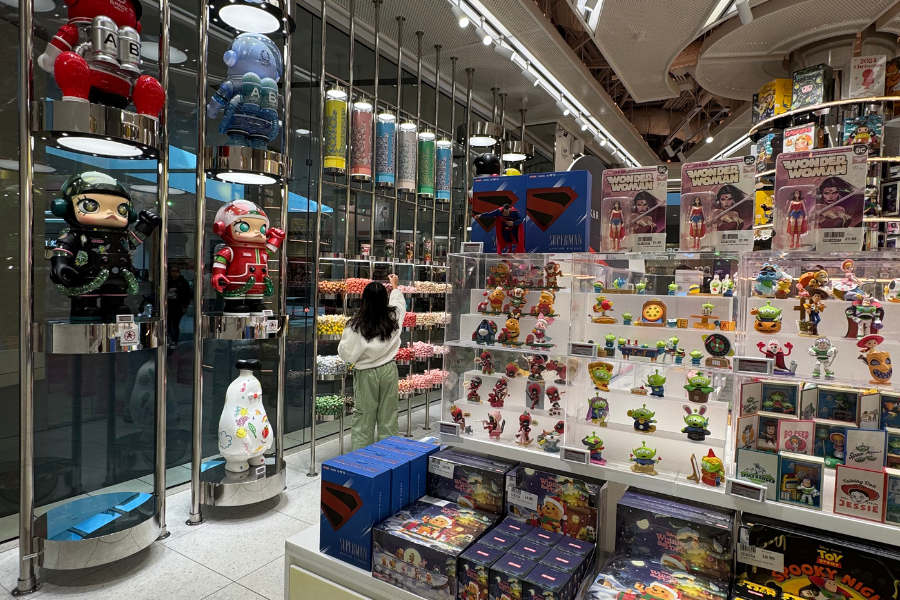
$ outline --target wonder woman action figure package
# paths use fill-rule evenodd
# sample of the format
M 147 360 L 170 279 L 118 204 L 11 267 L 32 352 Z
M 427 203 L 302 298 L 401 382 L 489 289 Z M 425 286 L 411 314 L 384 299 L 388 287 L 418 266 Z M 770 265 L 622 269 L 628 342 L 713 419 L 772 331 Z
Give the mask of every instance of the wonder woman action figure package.
M 680 249 L 685 251 L 698 250 L 752 251 L 754 238 L 753 233 L 756 164 L 753 156 L 748 156 L 715 161 L 683 164 L 681 182 Z

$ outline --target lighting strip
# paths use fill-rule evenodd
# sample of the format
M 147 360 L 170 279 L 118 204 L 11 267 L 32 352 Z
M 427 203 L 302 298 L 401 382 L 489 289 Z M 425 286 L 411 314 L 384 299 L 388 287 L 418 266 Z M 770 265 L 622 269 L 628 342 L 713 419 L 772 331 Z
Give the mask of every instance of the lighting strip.
M 480 0 L 447 0 L 451 7 L 456 7 L 468 16 L 472 24 L 485 23 L 498 33 L 502 40 L 515 51 L 511 61 L 523 70 L 528 69 L 538 76 L 534 87 L 542 87 L 556 101 L 562 101 L 569 109 L 573 115 L 580 115 L 588 127 L 583 133 L 608 139 L 611 146 L 612 154 L 622 157 L 627 166 L 641 166 L 639 162 L 618 142 L 590 111 L 575 98 L 553 75 L 550 71 L 527 50 L 491 12 L 487 10 Z M 600 7 L 603 2 L 597 2 L 596 7 Z
M 718 160 L 728 158 L 732 155 L 739 149 L 751 141 L 748 136 L 744 135 L 723 150 L 712 157 L 711 160 Z

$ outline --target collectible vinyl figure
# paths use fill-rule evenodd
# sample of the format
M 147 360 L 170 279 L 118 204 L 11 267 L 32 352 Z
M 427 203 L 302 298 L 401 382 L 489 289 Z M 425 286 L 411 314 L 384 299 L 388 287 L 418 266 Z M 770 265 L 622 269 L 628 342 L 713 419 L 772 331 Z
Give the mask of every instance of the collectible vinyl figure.
M 500 377 L 495 384 L 493 391 L 489 393 L 488 398 L 490 405 L 494 408 L 502 408 L 504 405 L 504 400 L 508 393 L 508 380 L 504 377 Z
M 523 308 L 526 302 L 526 293 L 524 289 L 520 287 L 516 287 L 507 296 L 509 303 L 503 307 L 503 312 L 507 312 L 509 316 L 517 318 L 521 317 Z
M 712 487 L 716 487 L 720 485 L 724 479 L 724 466 L 722 460 L 716 456 L 711 448 L 707 455 L 701 458 L 701 482 Z
M 689 440 L 696 441 L 704 441 L 706 436 L 712 433 L 708 430 L 709 418 L 704 416 L 707 410 L 707 406 L 702 406 L 698 409 L 692 410 L 690 406 L 684 404 L 683 409 L 687 414 L 683 418 L 686 425 L 681 431 L 686 434 Z
M 483 375 L 494 375 L 494 367 L 493 363 L 492 358 L 489 352 L 483 351 L 480 355 L 478 361 L 481 367 L 481 371 Z
M 545 452 L 552 453 L 559 453 L 560 434 L 554 430 L 552 431 L 543 431 L 537 438 L 539 444 Z
M 54 75 L 57 84 L 63 93 L 63 101 L 91 102 L 124 109 L 132 100 L 138 113 L 157 118 L 165 99 L 161 84 L 151 76 L 141 74 L 141 43 L 140 38 L 142 6 L 140 0 L 115 1 L 111 0 L 70 1 L 66 3 L 68 22 L 58 30 L 37 62 L 43 70 Z
M 792 375 L 796 372 L 797 365 L 796 361 L 791 361 L 790 367 L 786 363 L 785 358 L 790 356 L 792 352 L 793 346 L 789 341 L 782 345 L 774 338 L 769 340 L 768 344 L 758 341 L 757 346 L 759 350 L 765 357 L 774 361 L 774 365 L 773 372 L 777 374 Z
M 603 391 L 609 391 L 608 385 L 613 373 L 613 365 L 602 361 L 596 361 L 588 364 L 589 375 L 596 389 Z
M 71 298 L 71 317 L 73 321 L 93 321 L 114 320 L 116 315 L 132 313 L 125 303 L 126 295 L 138 295 L 138 286 L 131 254 L 161 223 L 160 217 L 150 210 L 135 213 L 130 195 L 118 181 L 100 172 L 86 172 L 70 176 L 61 186 L 60 197 L 51 202 L 51 213 L 65 220 L 67 227 L 62 230 L 56 242 L 50 261 L 50 277 L 58 292 Z M 137 222 L 133 230 L 129 230 L 129 224 Z
M 609 234 L 612 241 L 612 246 L 611 250 L 621 250 L 621 240 L 625 238 L 625 222 L 621 204 L 617 199 L 613 204 L 609 216 Z
M 533 347 L 549 348 L 555 345 L 550 343 L 551 337 L 546 335 L 546 328 L 553 323 L 555 319 L 546 317 L 544 314 L 539 314 L 533 330 L 526 338 L 526 344 Z
M 700 240 L 705 236 L 707 232 L 701 198 L 695 197 L 692 201 L 692 206 L 689 214 L 690 228 L 690 237 L 692 241 L 692 249 L 700 250 L 701 246 Z
M 554 261 L 549 261 L 544 268 L 545 279 L 544 283 L 544 287 L 558 290 L 561 289 L 558 284 L 558 278 L 563 275 L 559 264 Z
M 788 202 L 788 219 L 786 233 L 790 236 L 789 248 L 794 249 L 801 247 L 800 237 L 808 232 L 808 223 L 806 209 L 801 190 L 794 190 Z
M 495 338 L 498 329 L 496 323 L 491 320 L 485 319 L 480 322 L 477 328 L 472 334 L 472 340 L 478 344 L 493 345 L 495 342 Z
M 530 414 L 526 411 L 520 415 L 519 420 L 520 427 L 516 435 L 516 443 L 523 446 L 527 446 L 531 444 L 533 440 L 530 438 L 531 424 L 532 420 Z
M 488 299 L 477 306 L 477 310 L 483 314 L 501 314 L 503 311 L 503 302 L 506 295 L 505 291 L 501 286 L 497 286 L 494 290 L 483 294 Z
M 642 442 L 642 446 L 633 450 L 630 459 L 632 463 L 631 469 L 633 472 L 642 473 L 650 475 L 658 475 L 654 465 L 662 459 L 656 456 L 656 450 L 646 447 L 646 442 Z
M 548 411 L 549 416 L 559 416 L 562 414 L 560 402 L 561 402 L 560 392 L 558 388 L 553 386 L 547 388 L 545 392 L 547 397 L 551 404 L 549 412 Z
M 591 421 L 592 423 L 601 427 L 607 426 L 607 421 L 609 414 L 609 407 L 607 399 L 595 395 L 589 402 L 589 406 L 586 418 L 587 421 Z
M 702 372 L 698 372 L 690 378 L 684 387 L 688 394 L 688 398 L 691 402 L 700 403 L 708 403 L 709 395 L 715 390 L 711 385 L 711 379 L 703 375 Z
M 596 297 L 596 301 L 593 307 L 593 312 L 600 314 L 592 319 L 594 323 L 603 323 L 607 324 L 616 323 L 616 319 L 613 317 L 606 316 L 607 311 L 613 310 L 613 302 L 602 295 Z
M 830 340 L 824 337 L 820 337 L 813 343 L 808 352 L 816 361 L 815 365 L 812 372 L 812 377 L 816 378 L 820 377 L 822 369 L 824 370 L 826 379 L 834 379 L 834 372 L 831 368 L 837 353 Z
M 664 386 L 667 378 L 659 373 L 657 368 L 654 374 L 648 376 L 645 383 L 651 390 L 650 395 L 660 397 L 665 397 Z
M 531 307 L 531 316 L 537 316 L 542 314 L 551 317 L 556 316 L 553 304 L 555 300 L 555 294 L 551 291 L 542 291 L 537 304 Z
M 859 340 L 857 346 L 861 348 L 861 354 L 857 357 L 866 364 L 869 370 L 871 378 L 869 383 L 881 384 L 885 384 L 889 383 L 892 377 L 892 365 L 890 355 L 887 351 L 878 350 L 878 344 L 884 343 L 884 337 L 876 334 L 871 334 Z
M 581 443 L 587 448 L 590 454 L 590 462 L 593 464 L 603 465 L 607 462 L 602 458 L 601 454 L 604 448 L 602 439 L 596 436 L 596 432 L 592 431 L 592 434 L 583 438 Z
M 855 297 L 849 307 L 844 310 L 848 323 L 848 328 L 845 338 L 864 337 L 877 332 L 883 327 L 884 310 L 880 303 L 866 293 Z
M 691 358 L 691 362 L 692 366 L 701 366 L 701 360 L 703 356 L 702 352 L 696 349 L 692 349 L 692 351 L 688 354 Z
M 472 428 L 466 425 L 465 416 L 462 410 L 454 404 L 450 406 L 450 414 L 452 419 L 454 423 L 459 424 L 461 433 L 472 434 Z
M 655 413 L 646 407 L 645 403 L 641 408 L 631 409 L 627 412 L 627 416 L 633 418 L 634 422 L 634 430 L 643 433 L 652 433 L 656 431 L 656 420 L 654 419 Z
M 767 297 L 771 297 L 775 295 L 776 283 L 782 277 L 782 273 L 777 266 L 768 263 L 764 263 L 757 275 L 754 284 L 754 290 L 757 295 Z
M 488 415 L 488 419 L 482 421 L 484 429 L 488 431 L 489 437 L 499 439 L 505 427 L 505 420 L 502 419 L 500 411 L 491 411 Z
M 467 392 L 467 401 L 472 402 L 481 403 L 481 399 L 478 391 L 483 382 L 481 378 L 477 376 L 475 376 L 470 379 Z
M 224 240 L 226 244 L 215 256 L 212 271 L 212 285 L 224 298 L 225 305 L 224 314 L 228 316 L 263 316 L 263 297 L 274 295 L 274 287 L 268 275 L 269 254 L 278 250 L 285 239 L 285 233 L 279 228 L 269 228 L 269 221 L 264 211 L 254 203 L 246 200 L 234 200 L 221 207 L 216 214 L 213 232 Z
M 822 296 L 818 291 L 814 291 L 805 303 L 808 316 L 808 321 L 807 334 L 812 335 L 818 335 L 818 326 L 821 321 L 821 314 L 825 309 L 826 305 L 822 301 Z
M 279 96 L 277 83 L 283 74 L 282 56 L 279 49 L 267 36 L 257 33 L 242 33 L 233 40 L 229 49 L 223 56 L 223 60 L 228 67 L 227 77 L 207 105 L 207 117 L 214 120 L 224 107 L 225 111 L 218 132 L 228 135 L 228 145 L 265 149 L 268 142 L 274 140 L 280 132 L 280 117 L 278 111 Z
M 529 410 L 543 409 L 543 398 L 544 392 L 543 383 L 529 381 L 526 385 L 526 402 L 528 405 Z
M 497 338 L 498 342 L 505 346 L 518 346 L 522 345 L 518 340 L 520 332 L 520 326 L 518 318 L 510 316 L 506 321 L 505 324 Z
M 496 232 L 498 254 L 503 254 L 509 252 L 516 252 L 520 245 L 520 241 L 522 226 L 525 218 L 519 210 L 510 204 L 504 204 L 501 208 L 478 215 L 482 217 L 494 218 L 496 224 L 495 228 Z M 476 163 L 482 157 L 477 157 Z
M 755 316 L 754 329 L 760 333 L 778 333 L 781 329 L 782 309 L 780 308 L 771 306 L 771 301 L 767 301 L 765 306 L 751 309 L 750 314 Z
M 226 392 L 225 404 L 219 420 L 218 446 L 220 452 L 225 459 L 225 470 L 231 472 L 243 472 L 248 470 L 250 466 L 262 466 L 265 461 L 264 452 L 272 446 L 274 438 L 263 403 L 261 385 L 251 371 L 262 368 L 259 360 L 237 360 L 235 367 L 239 370 L 239 375 L 229 386 Z

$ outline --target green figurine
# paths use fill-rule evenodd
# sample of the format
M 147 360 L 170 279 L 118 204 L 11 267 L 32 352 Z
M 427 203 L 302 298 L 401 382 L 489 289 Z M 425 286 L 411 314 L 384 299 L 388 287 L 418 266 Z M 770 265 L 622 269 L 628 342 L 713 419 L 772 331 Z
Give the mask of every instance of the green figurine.
M 677 287 L 677 285 L 673 282 L 668 285 L 668 295 L 672 295 L 672 296 L 676 295 Z
M 700 366 L 702 357 L 703 357 L 703 353 L 696 349 L 692 349 L 692 351 L 688 354 L 691 358 L 691 364 L 694 366 Z
M 605 342 L 604 349 L 606 353 L 606 357 L 615 357 L 615 353 L 616 341 L 617 339 L 615 335 L 611 334 L 607 334 L 605 337 Z
M 688 397 L 690 401 L 698 403 L 707 403 L 709 394 L 715 390 L 711 385 L 711 379 L 700 372 L 690 378 L 684 387 L 688 392 Z
M 647 287 L 647 278 L 642 278 L 640 282 L 638 282 L 635 286 L 638 295 L 644 295 Z
M 595 431 L 592 431 L 592 435 L 583 437 L 582 444 L 589 450 L 590 456 L 590 462 L 593 464 L 603 465 L 607 462 L 601 457 L 601 453 L 604 448 L 602 439 L 597 436 Z
M 630 458 L 632 463 L 631 470 L 637 473 L 642 473 L 652 475 L 657 475 L 655 468 L 655 464 L 662 459 L 656 457 L 657 450 L 646 447 L 646 442 L 642 442 L 642 447 L 633 449 Z
M 689 440 L 696 441 L 704 441 L 707 435 L 712 433 L 708 430 L 709 418 L 704 416 L 707 411 L 707 406 L 702 406 L 698 409 L 692 410 L 690 406 L 684 404 L 683 409 L 687 414 L 683 418 L 686 425 L 681 431 L 686 434 Z
M 634 422 L 634 430 L 639 432 L 652 433 L 656 431 L 656 420 L 654 419 L 655 413 L 646 407 L 646 403 L 640 408 L 632 409 L 627 412 L 627 416 L 633 418 Z
M 648 376 L 644 383 L 651 389 L 651 396 L 664 397 L 664 385 L 666 382 L 667 378 L 659 374 L 658 368 L 656 369 L 654 374 Z
M 631 313 L 626 311 L 626 312 L 622 314 L 623 324 L 624 325 L 630 325 L 632 324 L 633 316 Z

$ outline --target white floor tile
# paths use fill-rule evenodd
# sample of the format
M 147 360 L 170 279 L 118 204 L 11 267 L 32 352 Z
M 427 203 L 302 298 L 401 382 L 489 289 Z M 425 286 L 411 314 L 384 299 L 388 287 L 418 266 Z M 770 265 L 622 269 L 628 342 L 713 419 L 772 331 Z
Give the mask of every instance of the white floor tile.
M 203 600 L 265 600 L 265 597 L 255 593 L 237 583 L 233 583 L 225 587 L 202 599 Z
M 321 495 L 321 483 L 319 478 L 313 480 L 318 483 L 285 491 L 278 498 L 274 510 L 310 525 L 315 524 L 319 522 Z
M 284 596 L 284 578 L 285 558 L 282 556 L 244 577 L 239 580 L 238 583 L 270 600 L 281 600 Z

